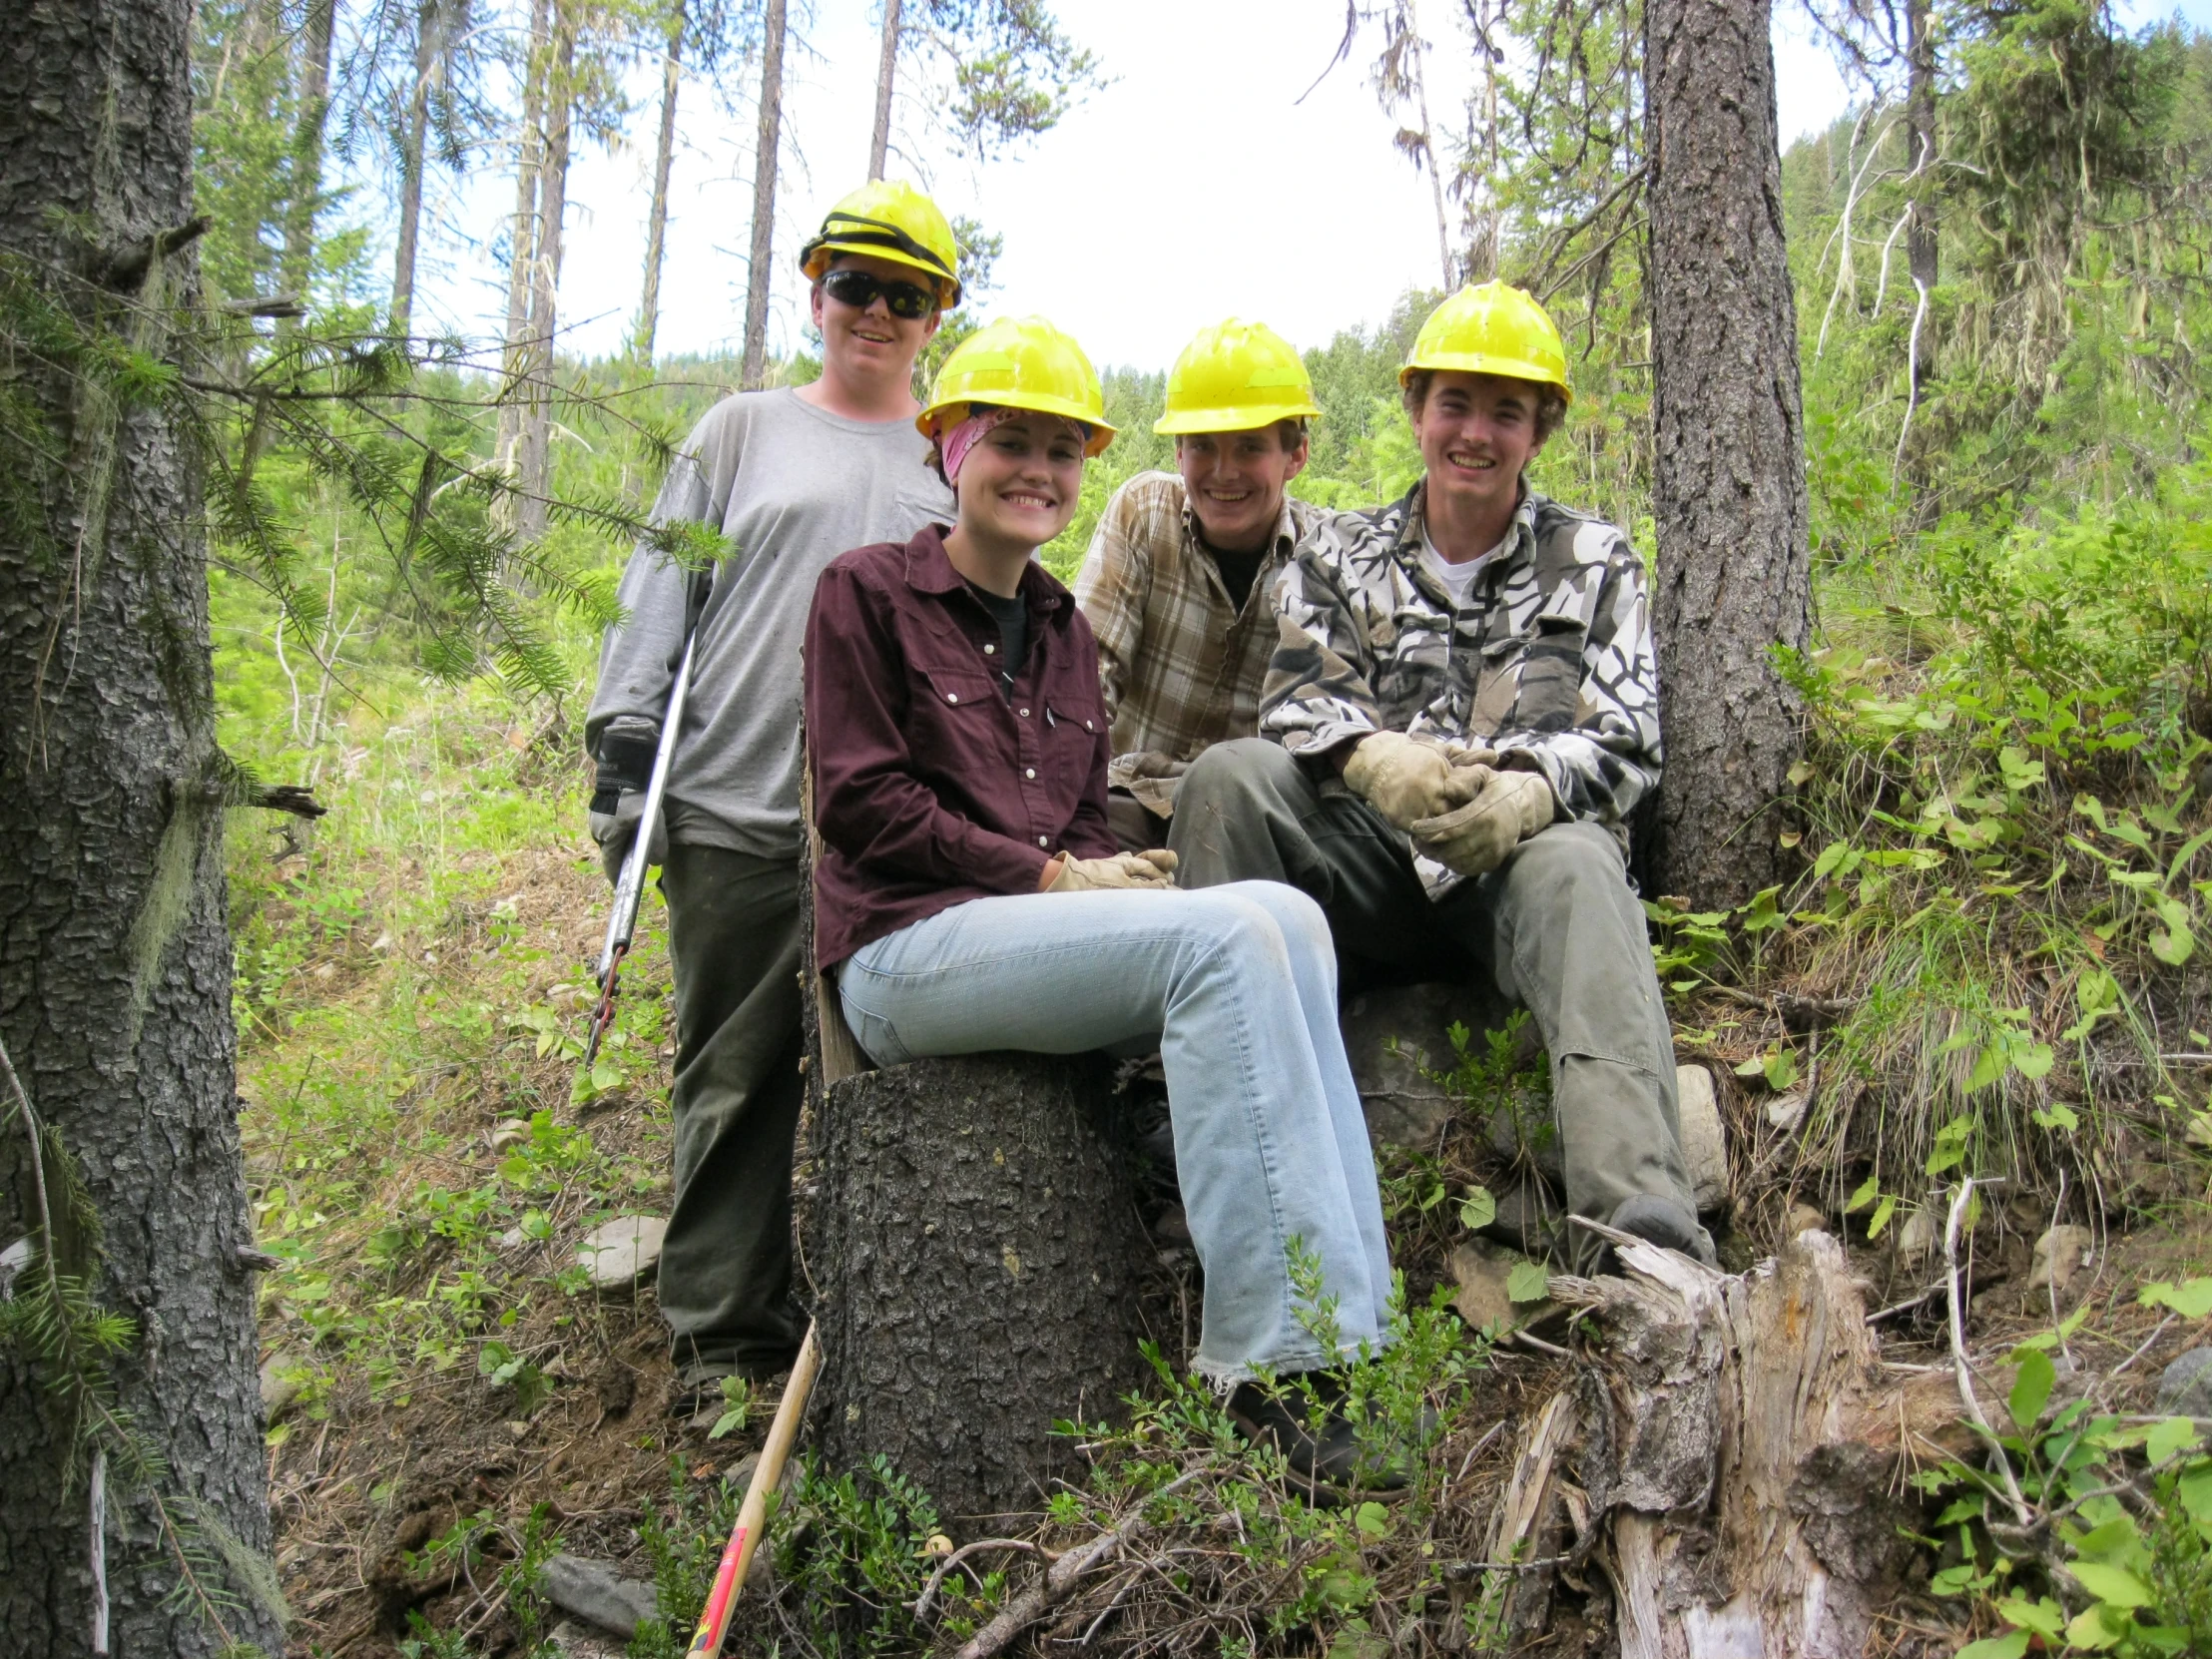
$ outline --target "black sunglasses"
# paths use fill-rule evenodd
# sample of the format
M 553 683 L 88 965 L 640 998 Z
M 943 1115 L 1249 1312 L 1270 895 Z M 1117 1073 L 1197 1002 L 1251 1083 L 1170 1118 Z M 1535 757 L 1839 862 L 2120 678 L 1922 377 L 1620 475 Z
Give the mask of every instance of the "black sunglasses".
M 900 280 L 885 280 L 864 270 L 841 268 L 828 273 L 822 281 L 825 291 L 839 302 L 863 310 L 880 295 L 893 315 L 908 319 L 920 319 L 938 308 L 935 290 Z

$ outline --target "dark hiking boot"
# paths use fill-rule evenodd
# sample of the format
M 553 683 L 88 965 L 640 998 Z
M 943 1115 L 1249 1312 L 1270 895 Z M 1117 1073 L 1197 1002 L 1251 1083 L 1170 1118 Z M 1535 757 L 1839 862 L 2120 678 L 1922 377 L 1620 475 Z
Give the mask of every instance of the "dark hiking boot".
M 1340 1501 L 1356 1493 L 1385 1498 L 1403 1492 L 1409 1478 L 1401 1457 L 1380 1454 L 1361 1445 L 1357 1427 L 1341 1408 L 1344 1389 L 1342 1378 L 1328 1371 L 1286 1378 L 1272 1388 L 1249 1381 L 1237 1386 L 1226 1405 L 1233 1422 L 1250 1441 L 1272 1445 L 1286 1457 L 1295 1486 L 1315 1502 Z M 1310 1403 L 1300 1382 L 1311 1382 L 1326 1410 L 1317 1431 L 1311 1422 Z
M 728 1408 L 724 1381 L 737 1378 L 760 1389 L 789 1374 L 796 1359 L 796 1351 L 784 1357 L 707 1360 L 697 1360 L 678 1368 L 669 1398 L 668 1416 L 687 1425 L 704 1429 L 712 1426 Z

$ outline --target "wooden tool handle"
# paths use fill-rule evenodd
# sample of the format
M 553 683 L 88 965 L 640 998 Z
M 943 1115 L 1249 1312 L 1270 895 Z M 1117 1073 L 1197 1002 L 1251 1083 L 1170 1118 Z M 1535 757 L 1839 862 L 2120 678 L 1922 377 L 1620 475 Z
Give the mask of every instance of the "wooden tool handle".
M 821 1358 L 814 1325 L 810 1323 L 729 1540 L 688 1653 L 688 1659 L 719 1659 L 731 1612 L 742 1589 L 752 1557 L 758 1547 L 769 1496 L 776 1490 L 797 1438 Z

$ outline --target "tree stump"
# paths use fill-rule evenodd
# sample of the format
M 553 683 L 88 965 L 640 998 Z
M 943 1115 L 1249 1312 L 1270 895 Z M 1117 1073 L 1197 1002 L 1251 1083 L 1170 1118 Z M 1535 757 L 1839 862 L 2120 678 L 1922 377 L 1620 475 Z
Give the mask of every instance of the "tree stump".
M 803 916 L 808 1149 L 816 1182 L 806 1210 L 806 1266 L 824 1360 L 810 1409 L 820 1447 L 830 1470 L 857 1469 L 879 1454 L 931 1496 L 945 1520 L 1041 1509 L 1052 1477 L 1075 1463 L 1073 1443 L 1052 1432 L 1055 1421 L 1107 1419 L 1151 1374 L 1141 1354 L 1143 1278 L 1154 1257 L 1137 1209 L 1127 1122 L 1105 1057 L 987 1053 L 872 1070 L 844 1022 L 833 986 L 813 969 L 812 902 Z
M 1733 1278 L 1641 1243 L 1619 1244 L 1620 1278 L 1551 1280 L 1551 1296 L 1586 1317 L 1590 1340 L 1578 1345 L 1579 1379 L 1530 1418 L 1491 1540 L 1490 1560 L 1542 1564 L 1492 1574 L 1484 1592 L 1491 1619 L 1519 1634 L 1547 1624 L 1553 1566 L 1595 1564 L 1611 1583 L 1622 1659 L 1856 1659 L 1879 1612 L 1901 1591 L 1913 1554 L 1900 1529 L 1923 1529 L 1916 1501 L 1895 1472 L 1902 1453 L 1924 1458 L 1955 1451 L 1956 1399 L 1937 1377 L 1887 1386 L 1863 1303 L 1835 1240 L 1817 1231 L 1799 1235 L 1779 1258 Z
M 945 1518 L 1041 1509 L 1052 1477 L 1075 1462 L 1072 1443 L 1051 1431 L 1056 1419 L 1104 1419 L 1148 1374 L 1141 1355 L 1140 1277 L 1150 1251 L 1135 1209 L 1110 1064 L 1102 1058 L 991 1054 L 914 1063 L 830 1083 L 812 1141 L 820 1174 L 809 1263 L 820 1298 L 816 1316 L 825 1359 L 816 1398 L 821 1442 L 830 1468 L 858 1467 L 879 1453 L 930 1493 Z

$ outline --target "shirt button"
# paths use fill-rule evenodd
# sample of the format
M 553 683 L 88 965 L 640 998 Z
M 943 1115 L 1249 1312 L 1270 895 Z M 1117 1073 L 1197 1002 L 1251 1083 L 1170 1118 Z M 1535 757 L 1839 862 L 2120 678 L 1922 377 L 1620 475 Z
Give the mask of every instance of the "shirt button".
M 1024 777 L 1033 781 L 1036 775 L 1035 771 L 1032 767 L 1031 769 L 1025 769 Z
M 1020 717 L 1025 719 L 1030 717 L 1030 710 L 1025 707 L 1019 711 Z
M 989 644 L 985 644 L 982 649 L 984 654 L 989 655 L 995 654 L 996 649 L 995 645 Z
M 1048 846 L 1048 838 L 1044 836 L 1038 836 L 1038 845 L 1042 848 Z
M 946 693 L 946 701 L 950 704 L 957 704 L 958 698 L 956 694 L 950 693 Z

